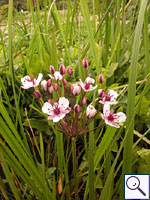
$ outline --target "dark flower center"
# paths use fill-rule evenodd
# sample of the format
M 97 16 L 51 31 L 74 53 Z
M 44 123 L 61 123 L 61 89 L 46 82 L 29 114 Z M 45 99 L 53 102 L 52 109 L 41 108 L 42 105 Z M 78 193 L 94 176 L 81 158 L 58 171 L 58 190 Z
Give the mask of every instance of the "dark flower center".
M 111 114 L 109 114 L 108 119 L 109 121 L 113 121 L 114 120 L 114 116 Z
M 105 99 L 105 101 L 110 101 L 111 100 L 111 96 L 106 96 Z
M 60 114 L 60 109 L 57 107 L 55 107 L 54 112 L 56 114 Z
M 90 83 L 86 83 L 85 85 L 85 89 L 89 89 L 89 88 L 91 84 Z

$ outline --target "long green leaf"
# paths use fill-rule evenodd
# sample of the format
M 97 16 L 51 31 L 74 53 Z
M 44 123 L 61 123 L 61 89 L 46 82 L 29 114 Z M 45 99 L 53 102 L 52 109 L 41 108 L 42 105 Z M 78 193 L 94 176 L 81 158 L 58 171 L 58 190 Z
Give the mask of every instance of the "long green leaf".
M 13 64 L 13 51 L 12 40 L 13 42 L 12 38 L 13 38 L 12 34 L 12 30 L 13 14 L 13 0 L 10 0 L 9 3 L 8 20 L 8 41 L 9 45 L 8 46 L 9 62 L 9 69 L 11 74 L 12 86 L 14 96 L 15 104 L 16 109 L 17 117 L 19 121 L 21 132 L 23 139 L 25 147 L 26 146 L 28 146 L 26 140 L 24 133 L 22 122 L 21 118 L 20 111 L 17 98 L 15 86 L 15 78 Z
M 43 178 L 39 173 L 36 166 L 35 165 L 31 157 L 29 158 L 22 148 L 21 146 L 11 132 L 1 117 L 0 118 L 0 124 L 1 122 L 0 131 L 1 133 L 4 138 L 9 145 L 12 150 L 16 156 L 22 164 L 24 167 L 33 178 L 33 182 L 39 187 L 41 187 L 42 190 L 45 195 L 51 197 L 51 193 L 47 188 L 47 186 L 44 179 Z
M 91 22 L 90 19 L 89 12 L 86 0 L 81 0 L 80 2 L 82 11 L 83 13 L 84 18 L 87 30 L 88 36 L 90 42 L 90 46 L 92 51 L 92 53 L 96 66 L 97 75 L 98 74 L 100 74 L 100 70 L 99 65 L 98 58 L 96 50 L 97 50 L 96 45 L 96 44 L 93 33 L 92 28 Z
M 9 165 L 14 171 L 15 172 L 17 176 L 21 177 L 22 179 L 28 186 L 35 195 L 40 199 L 40 198 L 44 198 L 42 192 L 39 187 L 38 188 L 36 184 L 33 184 L 33 181 L 29 175 L 16 158 L 6 145 L 1 141 L 0 146 L 0 148 L 3 153 L 5 158 L 6 158 Z
M 141 3 L 138 20 L 136 27 L 133 45 L 132 50 L 131 64 L 130 68 L 129 81 L 128 95 L 127 108 L 127 113 L 126 132 L 127 136 L 124 147 L 123 162 L 123 174 L 129 174 L 131 173 L 132 163 L 132 156 L 131 154 L 133 142 L 133 135 L 134 123 L 135 107 L 135 103 L 136 85 L 136 78 L 138 62 L 138 57 L 141 40 L 142 27 L 144 19 L 144 13 L 146 8 L 147 2 L 147 0 L 142 0 Z M 127 132 L 128 128 L 130 130 Z M 123 199 L 123 195 L 122 193 L 122 197 Z
M 56 12 L 56 17 L 59 27 L 60 32 L 62 36 L 65 48 L 66 55 L 68 59 L 69 64 L 71 65 L 71 61 L 68 49 L 67 44 L 67 42 L 64 34 L 63 27 L 62 27 L 59 13 L 55 4 L 54 3 L 55 14 Z
M 148 16 L 147 12 L 148 12 L 146 8 L 145 12 L 144 23 L 144 37 L 145 51 L 145 77 L 150 71 L 150 63 L 149 54 L 150 54 L 149 51 L 150 53 L 149 46 L 149 38 L 148 29 L 149 31 L 148 26 Z
M 0 150 L 0 154 L 1 164 L 6 177 L 12 191 L 14 195 L 15 199 L 20 200 L 21 198 L 20 194 L 19 193 L 19 189 L 18 191 L 14 183 L 14 181 L 12 175 L 10 171 L 3 155 L 1 151 Z
M 3 182 L 3 180 L 0 176 L 0 190 L 2 194 L 5 199 L 5 200 L 9 200 L 9 198 L 7 194 L 6 188 Z
M 102 157 L 109 146 L 110 145 L 115 133 L 116 133 L 116 128 L 114 128 L 107 126 L 107 129 L 97 149 L 94 157 L 94 170 L 96 170 L 96 169 L 102 158 Z M 86 187 L 84 195 L 84 200 L 87 198 L 89 183 L 89 181 L 87 181 Z

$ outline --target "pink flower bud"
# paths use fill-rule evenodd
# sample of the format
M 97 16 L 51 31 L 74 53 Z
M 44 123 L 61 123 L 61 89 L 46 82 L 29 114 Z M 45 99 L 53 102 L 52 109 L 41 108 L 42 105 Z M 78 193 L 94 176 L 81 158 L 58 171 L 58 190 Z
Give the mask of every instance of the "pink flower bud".
M 50 87 L 52 82 L 52 80 L 50 78 L 47 82 L 47 87 Z
M 49 99 L 48 98 L 48 103 L 51 103 L 49 104 L 53 105 L 52 101 Z
M 72 94 L 75 96 L 79 95 L 81 91 L 81 87 L 77 82 L 76 84 L 72 84 L 73 88 L 72 89 Z
M 63 75 L 65 74 L 66 70 L 65 66 L 62 64 L 61 63 L 59 70 L 60 74 Z
M 62 124 L 64 127 L 67 127 L 67 122 L 63 121 Z
M 70 66 L 67 70 L 68 73 L 71 77 L 73 73 L 73 71 L 71 67 Z
M 55 72 L 55 70 L 53 66 L 51 65 L 50 64 L 50 69 L 49 70 L 51 74 L 54 74 Z
M 99 97 L 103 98 L 105 94 L 105 91 L 103 89 L 99 89 L 98 91 Z
M 47 90 L 47 82 L 48 81 L 45 80 L 41 81 L 41 86 L 43 91 L 46 92 Z
M 72 93 L 73 89 L 73 85 L 71 83 L 69 86 L 69 89 Z
M 34 96 L 38 101 L 41 97 L 41 93 L 38 91 L 36 89 L 33 93 Z
M 103 75 L 101 73 L 98 78 L 99 83 L 103 83 L 104 79 Z
M 85 57 L 82 62 L 83 67 L 86 68 L 88 67 L 88 62 Z
M 63 80 L 62 80 L 64 85 L 68 84 L 67 83 L 67 80 L 63 78 Z
M 58 103 L 59 101 L 59 97 L 58 99 L 57 97 L 55 101 Z
M 86 103 L 87 102 L 85 96 L 82 100 L 82 104 L 85 105 Z
M 58 84 L 56 83 L 55 82 L 54 86 L 53 86 L 55 91 L 57 91 L 59 88 Z
M 87 118 L 90 119 L 94 117 L 95 117 L 95 116 L 97 112 L 97 110 L 93 107 L 95 106 L 90 105 L 87 107 L 86 114 Z
M 54 89 L 52 85 L 50 87 L 49 86 L 47 90 L 48 94 L 52 94 Z
M 74 109 L 76 113 L 80 113 L 81 112 L 81 108 L 77 103 L 74 107 Z

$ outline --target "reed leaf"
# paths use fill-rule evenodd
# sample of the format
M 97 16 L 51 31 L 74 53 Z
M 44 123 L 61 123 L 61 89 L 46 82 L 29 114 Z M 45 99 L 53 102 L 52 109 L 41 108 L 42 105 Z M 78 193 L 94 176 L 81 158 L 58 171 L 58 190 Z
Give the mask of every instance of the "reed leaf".
M 0 154 L 1 164 L 7 180 L 12 191 L 14 195 L 15 199 L 20 200 L 21 198 L 20 193 L 19 195 L 19 190 L 17 190 L 17 189 L 14 182 L 14 178 L 13 178 L 9 168 L 3 155 L 1 151 L 0 150 Z
M 126 131 L 126 139 L 124 147 L 123 160 L 123 173 L 121 174 L 129 174 L 131 173 L 132 163 L 132 154 L 131 154 L 133 142 L 133 138 L 134 122 L 135 108 L 135 104 L 136 84 L 136 76 L 137 72 L 138 60 L 139 50 L 141 42 L 141 38 L 142 28 L 144 20 L 144 15 L 147 3 L 147 0 L 142 0 L 141 2 L 138 19 L 135 31 L 134 41 L 133 42 L 132 53 L 130 69 L 129 80 L 128 94 L 127 109 L 127 114 Z M 130 131 L 127 132 L 127 129 L 128 130 Z M 122 193 L 122 197 L 123 199 L 123 195 Z
M 96 68 L 97 74 L 100 74 L 100 71 L 98 59 L 96 49 L 97 51 L 96 44 L 93 33 L 92 29 L 92 25 L 91 24 L 89 12 L 86 0 L 81 0 L 80 2 L 82 11 L 83 13 L 84 18 L 87 30 L 89 41 L 91 49 L 92 54 L 96 65 Z

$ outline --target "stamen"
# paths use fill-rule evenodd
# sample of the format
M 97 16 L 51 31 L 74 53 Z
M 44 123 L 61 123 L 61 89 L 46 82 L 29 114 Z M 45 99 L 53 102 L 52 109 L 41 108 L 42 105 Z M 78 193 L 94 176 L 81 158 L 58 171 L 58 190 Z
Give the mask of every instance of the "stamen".
M 89 89 L 89 88 L 91 84 L 90 83 L 86 83 L 85 85 L 85 89 Z
M 110 101 L 111 100 L 111 96 L 107 96 L 106 94 L 105 101 Z
M 60 109 L 57 107 L 55 107 L 54 112 L 56 115 L 59 114 L 60 114 Z
M 114 121 L 114 117 L 111 113 L 108 117 L 109 122 L 110 121 Z

